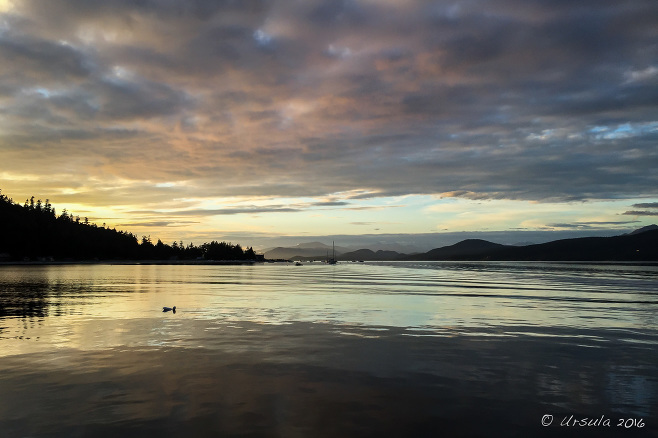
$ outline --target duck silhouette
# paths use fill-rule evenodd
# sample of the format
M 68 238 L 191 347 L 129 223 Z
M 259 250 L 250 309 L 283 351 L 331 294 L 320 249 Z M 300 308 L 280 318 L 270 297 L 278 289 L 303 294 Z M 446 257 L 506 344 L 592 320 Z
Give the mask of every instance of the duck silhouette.
M 173 308 L 171 307 L 163 307 L 163 312 L 167 312 L 172 311 L 175 315 L 176 311 L 176 306 L 173 306 Z

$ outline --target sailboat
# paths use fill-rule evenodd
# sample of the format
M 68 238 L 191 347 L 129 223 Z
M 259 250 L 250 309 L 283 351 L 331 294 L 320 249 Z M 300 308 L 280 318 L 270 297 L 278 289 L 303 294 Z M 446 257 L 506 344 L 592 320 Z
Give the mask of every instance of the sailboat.
M 336 264 L 337 262 L 335 255 L 335 244 L 333 240 L 332 242 L 332 257 L 327 259 L 327 263 L 330 264 Z

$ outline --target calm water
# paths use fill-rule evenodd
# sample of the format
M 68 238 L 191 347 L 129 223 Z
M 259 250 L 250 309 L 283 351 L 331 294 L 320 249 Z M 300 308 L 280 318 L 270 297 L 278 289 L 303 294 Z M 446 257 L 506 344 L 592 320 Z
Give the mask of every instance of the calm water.
M 658 266 L 527 263 L 417 263 L 412 263 L 271 264 L 249 266 L 117 265 L 0 266 L 0 437 L 161 436 L 247 436 L 298 437 L 383 436 L 658 436 Z M 178 312 L 162 312 L 162 306 L 175 306 Z

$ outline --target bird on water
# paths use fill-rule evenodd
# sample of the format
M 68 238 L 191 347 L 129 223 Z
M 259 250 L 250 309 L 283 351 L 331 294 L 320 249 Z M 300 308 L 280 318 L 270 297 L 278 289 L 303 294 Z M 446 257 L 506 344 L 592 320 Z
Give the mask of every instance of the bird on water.
M 174 315 L 176 312 L 176 306 L 173 306 L 173 308 L 169 307 L 163 307 L 163 312 L 166 312 L 173 311 Z

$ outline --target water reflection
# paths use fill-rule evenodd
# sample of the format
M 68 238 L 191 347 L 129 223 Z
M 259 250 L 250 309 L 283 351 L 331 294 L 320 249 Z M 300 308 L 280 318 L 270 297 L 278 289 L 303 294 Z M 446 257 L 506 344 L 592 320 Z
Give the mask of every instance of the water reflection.
M 558 342 L 553 338 L 460 336 L 404 337 L 405 329 L 383 328 L 375 331 L 346 326 L 344 335 L 332 324 L 304 323 L 267 325 L 245 322 L 233 324 L 199 320 L 169 328 L 167 344 L 135 347 L 121 346 L 99 350 L 62 349 L 52 352 L 0 358 L 0 391 L 13 397 L 0 399 L 0 425 L 9 436 L 141 436 L 156 434 L 168 436 L 436 436 L 438 423 L 447 436 L 570 436 L 569 432 L 554 428 L 546 433 L 539 424 L 542 414 L 570 415 L 642 416 L 649 426 L 642 432 L 655 433 L 656 408 L 656 353 L 615 342 L 593 349 L 566 338 Z M 610 431 L 579 431 L 578 436 L 604 436 Z M 134 334 L 149 328 L 145 320 L 129 328 Z M 181 343 L 184 325 L 189 336 Z M 202 337 L 204 346 L 192 347 Z
M 227 436 L 435 436 L 439 434 L 470 436 L 561 436 L 572 432 L 539 426 L 542 414 L 618 415 L 658 418 L 658 333 L 655 327 L 658 273 L 650 267 L 614 268 L 494 264 L 360 264 L 335 266 L 309 265 L 300 270 L 284 266 L 118 266 L 0 267 L 0 393 L 13 396 L 0 398 L 0 429 L 9 436 Z M 601 436 L 615 431 L 578 431 L 578 435 Z M 655 433 L 655 421 L 642 432 Z
M 606 393 L 609 399 L 613 403 L 612 409 L 618 412 L 630 412 L 636 415 L 644 417 L 648 417 L 655 413 L 655 407 L 658 390 L 658 386 L 655 376 L 655 363 L 650 365 L 638 365 L 630 366 L 616 365 L 611 368 L 607 375 Z
M 531 327 L 527 332 L 535 332 L 544 327 L 627 329 L 641 331 L 655 327 L 658 302 L 658 281 L 647 283 L 646 277 L 651 271 L 658 280 L 658 273 L 653 267 L 642 267 L 643 276 L 634 277 L 637 267 L 617 266 L 583 283 L 582 270 L 600 271 L 601 267 L 541 264 L 516 265 L 492 263 L 397 263 L 330 266 L 310 265 L 302 271 L 283 265 L 221 267 L 211 266 L 101 265 L 0 267 L 0 289 L 2 296 L 3 337 L 31 337 L 12 318 L 20 318 L 40 326 L 31 336 L 46 340 L 51 332 L 59 334 L 86 325 L 87 320 L 112 319 L 118 324 L 125 320 L 163 317 L 162 304 L 177 303 L 183 310 L 177 317 L 187 319 L 250 321 L 280 324 L 297 321 L 326 322 L 337 324 L 426 328 L 440 334 L 446 327 L 486 328 L 505 326 Z M 80 346 L 80 336 L 76 336 L 74 346 Z M 139 343 L 142 339 L 127 339 L 126 342 Z M 60 321 L 45 318 L 66 317 Z
M 30 318 L 43 318 L 48 315 L 50 283 L 45 282 L 32 282 L 15 285 L 4 286 L 0 291 L 0 318 L 13 317 Z

